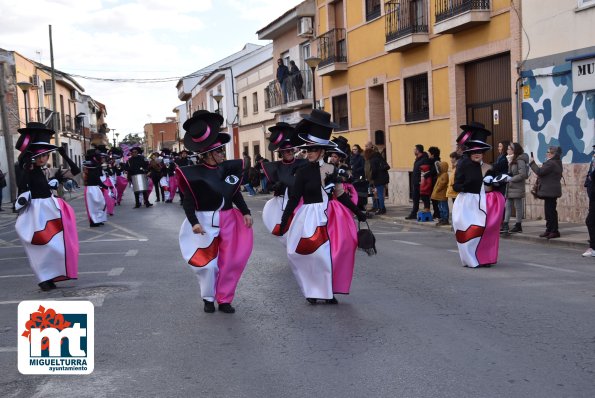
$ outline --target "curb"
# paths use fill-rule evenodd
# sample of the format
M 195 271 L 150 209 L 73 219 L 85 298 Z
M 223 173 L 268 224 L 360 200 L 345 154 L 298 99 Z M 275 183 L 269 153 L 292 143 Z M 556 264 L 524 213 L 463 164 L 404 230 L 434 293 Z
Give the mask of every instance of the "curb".
M 550 240 L 531 235 L 529 232 L 522 233 L 501 237 L 504 240 L 515 240 L 519 242 L 524 241 L 552 247 L 565 247 L 581 249 L 585 249 L 588 245 L 587 241 L 583 242 L 566 240 L 563 238 L 558 238 Z M 374 215 L 373 219 L 380 219 L 386 221 L 394 222 L 401 225 L 409 225 L 431 230 L 452 233 L 451 226 L 437 226 L 432 222 L 421 222 L 410 220 L 405 220 L 403 216 Z

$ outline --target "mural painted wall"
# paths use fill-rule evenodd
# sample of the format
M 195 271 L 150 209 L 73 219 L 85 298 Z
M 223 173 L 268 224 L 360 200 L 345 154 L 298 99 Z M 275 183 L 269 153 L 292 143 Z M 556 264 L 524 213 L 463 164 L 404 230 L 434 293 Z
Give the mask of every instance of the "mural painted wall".
M 595 93 L 589 93 L 585 92 L 573 93 L 571 69 L 569 64 L 532 70 L 523 72 L 524 80 L 523 84 L 529 87 L 530 93 L 529 98 L 524 98 L 522 105 L 522 118 L 524 145 L 526 153 L 534 152 L 538 163 L 544 163 L 548 146 L 561 146 L 563 163 L 587 163 L 591 161 L 592 145 L 595 144 L 594 138 L 595 132 Z

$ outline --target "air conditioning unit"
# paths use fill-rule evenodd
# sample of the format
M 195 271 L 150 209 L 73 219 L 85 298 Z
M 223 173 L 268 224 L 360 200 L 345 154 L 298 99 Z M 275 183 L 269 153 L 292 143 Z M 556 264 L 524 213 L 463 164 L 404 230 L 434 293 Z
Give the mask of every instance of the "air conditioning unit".
M 71 89 L 73 90 L 70 90 L 70 99 L 73 100 L 77 100 L 77 91 L 75 89 Z
M 42 83 L 40 78 L 39 75 L 32 75 L 31 78 L 31 83 L 36 87 L 40 87 Z
M 313 36 L 313 24 L 312 17 L 303 17 L 298 20 L 298 36 L 301 37 L 309 37 Z
M 51 79 L 48 79 L 44 81 L 44 88 L 45 94 L 51 94 L 53 90 L 52 81 Z

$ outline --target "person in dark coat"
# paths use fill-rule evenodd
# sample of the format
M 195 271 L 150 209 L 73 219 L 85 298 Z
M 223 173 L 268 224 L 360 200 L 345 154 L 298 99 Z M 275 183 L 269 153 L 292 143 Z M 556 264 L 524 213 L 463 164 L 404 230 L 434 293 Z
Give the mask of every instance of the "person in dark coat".
M 350 161 L 350 165 L 352 173 L 353 184 L 358 194 L 358 207 L 361 210 L 365 210 L 367 203 L 368 186 L 369 186 L 368 182 L 365 177 L 365 160 L 362 154 L 362 149 L 358 144 L 353 145 Z
M 283 97 L 283 103 L 287 103 L 288 91 L 287 84 L 290 73 L 288 68 L 283 62 L 283 61 L 280 57 L 277 61 L 278 67 L 276 74 L 277 81 L 280 85 Z
M 432 181 L 432 192 L 433 192 L 439 173 L 441 160 L 440 156 L 441 150 L 437 147 L 433 146 L 428 149 L 428 156 L 432 163 L 430 169 L 429 176 Z M 432 205 L 433 209 L 433 219 L 439 219 L 441 214 L 438 200 L 431 200 Z
M 386 210 L 384 201 L 385 195 L 385 185 L 389 183 L 389 175 L 386 162 L 379 152 L 374 152 L 370 158 L 371 178 L 370 184 L 372 184 L 377 193 L 378 209 L 376 214 L 385 214 Z
M 495 175 L 507 174 L 508 170 L 509 163 L 507 159 L 507 150 L 510 146 L 511 142 L 507 140 L 501 140 L 498 145 L 498 156 L 496 160 L 492 165 L 494 174 Z M 506 189 L 506 184 L 502 184 L 494 188 L 500 191 L 504 196 Z
M 296 97 L 298 100 L 305 99 L 302 91 L 303 81 L 300 70 L 299 69 L 293 60 L 290 63 L 290 74 L 292 81 L 292 83 L 296 93 Z
M 410 214 L 405 218 L 417 220 L 417 213 L 419 210 L 419 204 L 420 198 L 424 201 L 424 208 L 428 209 L 430 205 L 429 196 L 424 195 L 423 199 L 421 196 L 421 165 L 430 165 L 431 161 L 425 151 L 424 153 L 424 146 L 420 144 L 416 144 L 414 151 L 415 159 L 412 172 L 412 196 L 413 206 Z
M 589 235 L 589 248 L 581 255 L 584 257 L 595 257 L 595 192 L 593 189 L 593 182 L 595 179 L 595 145 L 593 145 L 594 152 L 593 150 L 592 158 L 585 182 L 584 186 L 585 186 L 589 200 L 588 214 L 585 221 Z
M 130 149 L 131 156 L 126 163 L 126 167 L 125 165 L 129 181 L 133 175 L 143 174 L 147 174 L 149 165 L 145 158 L 141 155 L 142 149 L 137 146 Z M 142 191 L 143 199 L 146 207 L 150 207 L 154 205 L 149 202 L 149 191 Z M 139 208 L 141 206 L 140 201 L 140 196 L 141 192 L 134 192 L 135 200 L 135 208 Z
M 561 158 L 561 148 L 557 146 L 550 146 L 546 154 L 547 159 L 541 167 L 537 166 L 532 155 L 530 161 L 530 166 L 533 171 L 538 177 L 540 184 L 537 191 L 537 197 L 544 200 L 544 210 L 546 222 L 546 231 L 538 236 L 549 239 L 560 238 L 558 226 L 557 199 L 562 196 L 561 183 L 563 168 Z

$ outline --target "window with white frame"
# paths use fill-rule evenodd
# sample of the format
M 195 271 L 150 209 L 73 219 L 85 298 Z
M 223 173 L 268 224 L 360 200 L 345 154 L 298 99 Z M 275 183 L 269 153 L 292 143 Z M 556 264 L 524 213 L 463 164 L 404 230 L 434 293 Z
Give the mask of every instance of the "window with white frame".
M 590 6 L 595 5 L 595 0 L 578 0 L 578 8 L 584 8 Z
M 247 98 L 248 97 L 244 96 L 242 98 L 242 113 L 243 117 L 247 117 L 248 115 L 248 110 L 247 112 L 248 107 L 247 102 Z

